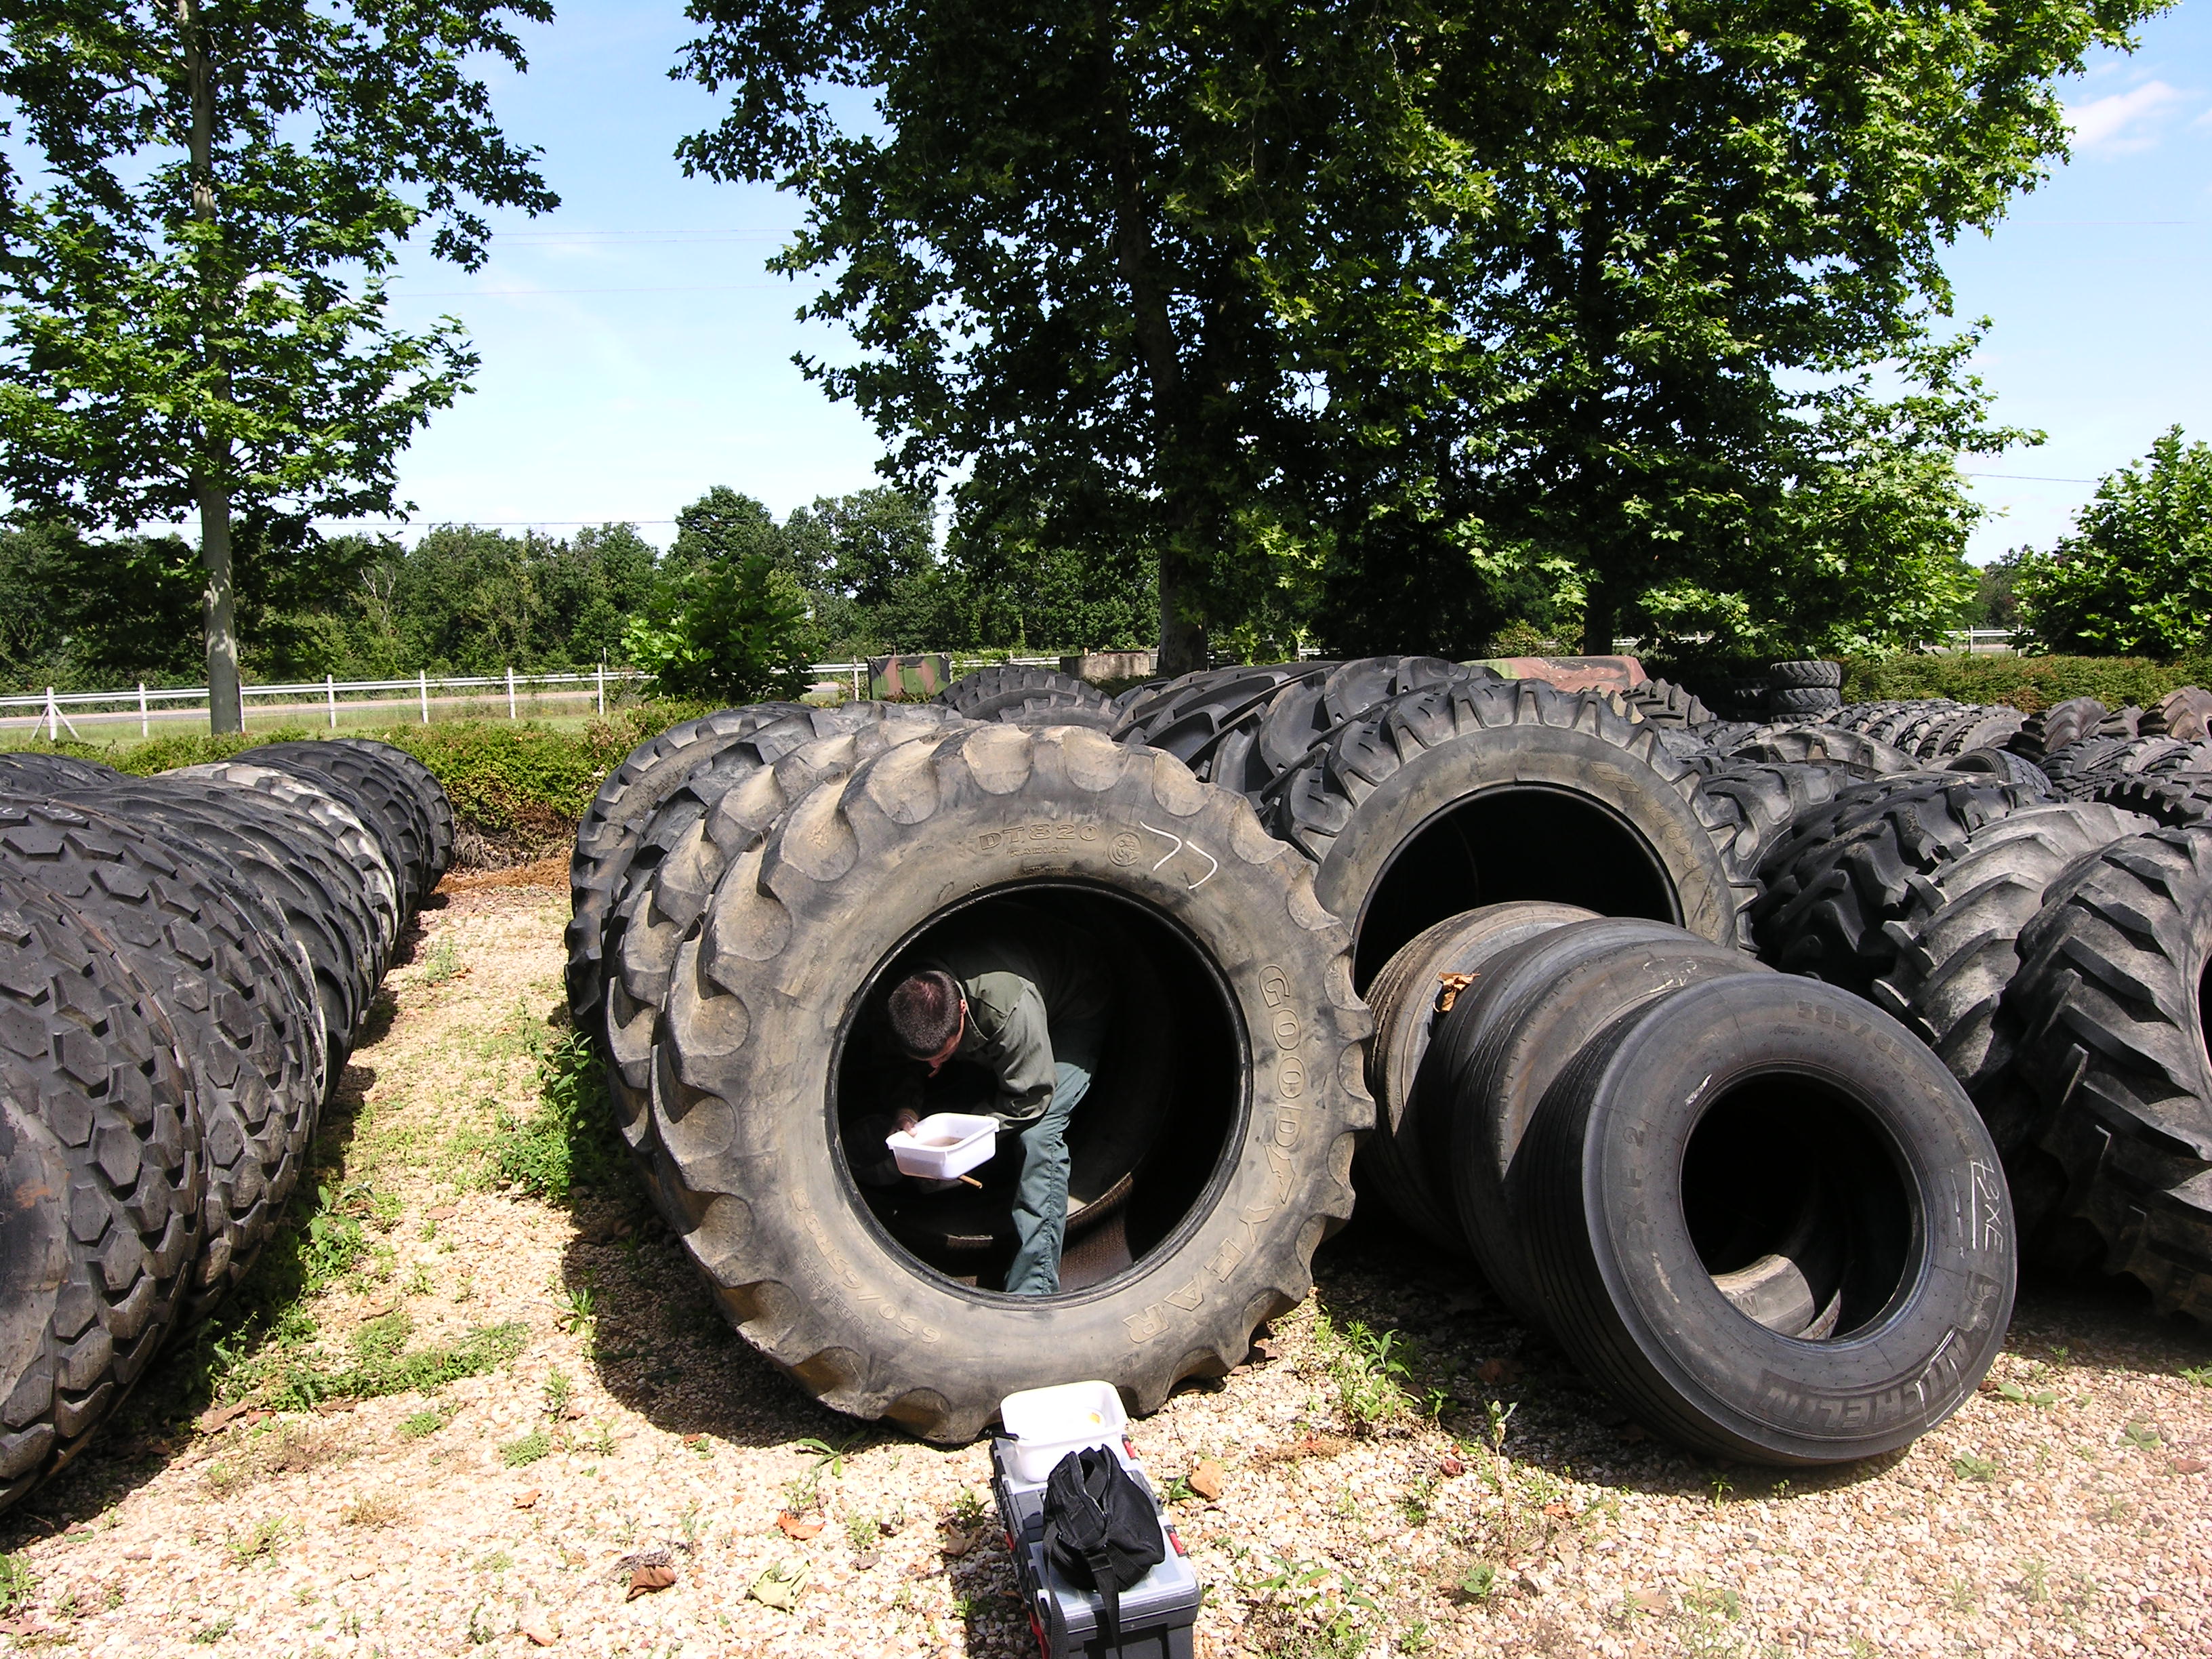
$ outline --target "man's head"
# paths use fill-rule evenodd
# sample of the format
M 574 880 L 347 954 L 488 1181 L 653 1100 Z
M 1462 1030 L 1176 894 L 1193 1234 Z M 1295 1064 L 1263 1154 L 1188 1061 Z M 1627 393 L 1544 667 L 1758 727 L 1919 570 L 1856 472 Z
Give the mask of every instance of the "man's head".
M 949 1055 L 962 1035 L 965 1006 L 958 986 L 951 975 L 940 969 L 922 969 L 906 976 L 891 990 L 888 1003 L 888 1015 L 895 1038 L 903 1050 L 915 1058 L 940 1065 Z

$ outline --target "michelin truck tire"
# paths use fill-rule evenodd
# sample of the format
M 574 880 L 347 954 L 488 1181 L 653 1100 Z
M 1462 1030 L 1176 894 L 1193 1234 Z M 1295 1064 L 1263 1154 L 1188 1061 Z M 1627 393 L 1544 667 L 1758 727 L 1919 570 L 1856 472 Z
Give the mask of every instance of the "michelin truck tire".
M 726 872 L 698 933 L 678 954 L 653 1078 L 655 1127 L 687 1224 L 681 1237 L 727 1316 L 748 1340 L 826 1405 L 947 1443 L 973 1438 L 1010 1391 L 1091 1377 L 1112 1382 L 1137 1412 L 1155 1410 L 1182 1377 L 1221 1375 L 1244 1358 L 1253 1328 L 1305 1297 L 1314 1248 L 1351 1212 L 1351 1160 L 1374 1112 L 1362 1079 L 1370 1014 L 1351 987 L 1349 930 L 1316 901 L 1307 861 L 1266 834 L 1242 797 L 1198 782 L 1179 760 L 1073 727 L 1030 729 L 992 724 L 901 745 L 811 791 Z M 962 1282 L 898 1243 L 854 1177 L 857 1121 L 875 1105 L 841 1085 L 893 973 L 951 915 L 1012 897 L 1030 904 L 1109 907 L 1184 987 L 1173 999 L 1176 1133 L 1135 1170 L 1130 1265 L 1099 1281 L 1048 1298 L 1018 1297 Z

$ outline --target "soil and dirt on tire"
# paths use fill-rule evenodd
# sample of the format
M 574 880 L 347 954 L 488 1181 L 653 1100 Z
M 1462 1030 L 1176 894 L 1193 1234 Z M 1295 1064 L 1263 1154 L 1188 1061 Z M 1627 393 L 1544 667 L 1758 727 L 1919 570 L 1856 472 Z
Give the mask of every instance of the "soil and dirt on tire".
M 106 1655 L 529 1651 L 533 1630 L 557 1652 L 1029 1656 L 1035 1650 L 988 1502 L 984 1448 L 943 1449 L 825 1410 L 726 1328 L 601 1121 L 567 1148 L 562 974 L 563 866 L 448 883 L 408 935 L 322 1123 L 288 1237 L 335 1241 L 266 1255 L 235 1299 L 261 1322 L 157 1362 L 106 1437 L 0 1522 L 4 1629 L 18 1647 Z M 1376 1207 L 1316 1253 L 1314 1297 L 1266 1329 L 1227 1378 L 1184 1384 L 1134 1434 L 1211 1589 L 1197 1632 L 1199 1653 L 1717 1651 L 2191 1652 L 2212 1632 L 2212 1336 L 2104 1283 L 2028 1285 L 1990 1381 L 1958 1413 L 1899 1455 L 1839 1470 L 1779 1473 L 1692 1458 L 1641 1435 L 1569 1362 Z M 308 1401 L 315 1378 L 376 1374 L 376 1353 L 456 1356 L 454 1381 Z M 804 1565 L 807 1576 L 790 1612 L 747 1596 L 763 1573 Z

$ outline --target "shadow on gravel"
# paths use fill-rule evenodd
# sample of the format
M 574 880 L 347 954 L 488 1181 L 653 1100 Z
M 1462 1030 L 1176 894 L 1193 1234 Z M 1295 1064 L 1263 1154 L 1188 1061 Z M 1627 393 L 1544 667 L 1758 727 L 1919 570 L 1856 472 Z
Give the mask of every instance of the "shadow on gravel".
M 1893 1468 L 1905 1452 L 1826 1469 L 1781 1470 L 1712 1461 L 1649 1437 L 1543 1334 L 1522 1323 L 1491 1295 L 1473 1263 L 1447 1257 L 1395 1221 L 1379 1203 L 1363 1203 L 1353 1221 L 1316 1255 L 1316 1297 L 1321 1310 L 1339 1329 L 1356 1320 L 1375 1331 L 1396 1330 L 1414 1343 L 1410 1387 L 1417 1399 L 1438 1388 L 1450 1397 L 1439 1419 L 1444 1430 L 1468 1442 L 1487 1443 L 1498 1414 L 1507 1411 L 1503 1449 L 1513 1459 L 1612 1486 L 1659 1494 L 1719 1498 L 1729 1493 L 1808 1492 L 1853 1485 Z M 2093 1365 L 2165 1376 L 2212 1364 L 2212 1332 L 2185 1318 L 2154 1314 L 2147 1293 L 2131 1279 L 2029 1273 L 2022 1283 L 2006 1351 L 2062 1367 Z
M 273 1310 L 292 1301 L 299 1274 L 298 1249 L 324 1188 L 341 1189 L 346 1182 L 356 1119 L 378 1074 L 373 1066 L 349 1059 L 323 1111 L 309 1162 L 275 1236 L 215 1316 L 198 1329 L 173 1337 L 100 1433 L 72 1462 L 0 1518 L 0 1554 L 91 1520 L 161 1474 L 194 1443 L 196 1418 L 208 1407 L 218 1349 L 248 1354 L 271 1326 Z M 398 1009 L 389 992 L 379 992 L 356 1048 L 367 1047 L 388 1030 Z

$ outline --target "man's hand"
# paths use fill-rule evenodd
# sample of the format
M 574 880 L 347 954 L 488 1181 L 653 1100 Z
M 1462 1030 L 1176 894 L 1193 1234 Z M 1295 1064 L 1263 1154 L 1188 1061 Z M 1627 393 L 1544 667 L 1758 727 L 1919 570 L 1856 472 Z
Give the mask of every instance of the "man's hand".
M 917 1127 L 920 1120 L 915 1113 L 910 1109 L 902 1108 L 895 1114 L 894 1127 L 896 1132 L 909 1133 Z

